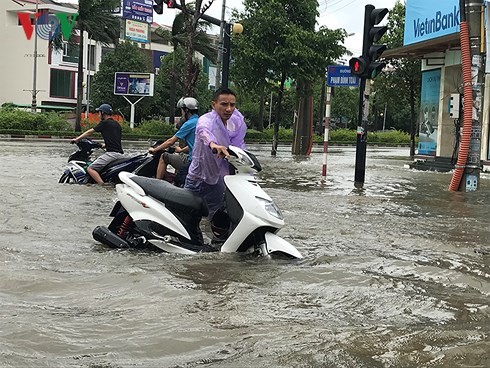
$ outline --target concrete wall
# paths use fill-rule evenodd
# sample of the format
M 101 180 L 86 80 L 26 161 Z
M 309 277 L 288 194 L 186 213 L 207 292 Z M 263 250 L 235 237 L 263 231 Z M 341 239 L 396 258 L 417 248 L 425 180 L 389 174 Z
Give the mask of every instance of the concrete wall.
M 449 116 L 449 109 L 450 95 L 456 93 L 462 93 L 462 78 L 461 65 L 456 65 L 452 66 L 446 66 L 442 69 L 439 116 L 439 123 L 437 156 L 444 157 L 452 157 L 456 137 L 455 136 L 455 120 Z

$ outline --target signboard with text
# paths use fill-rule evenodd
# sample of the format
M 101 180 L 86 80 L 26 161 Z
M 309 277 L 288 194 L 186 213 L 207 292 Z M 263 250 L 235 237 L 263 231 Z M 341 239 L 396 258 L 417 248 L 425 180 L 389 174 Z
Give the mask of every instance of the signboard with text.
M 141 96 L 139 97 L 147 96 L 153 96 L 154 88 L 154 74 L 150 73 L 140 73 L 120 72 L 116 72 L 114 82 L 114 95 Z
M 126 23 L 125 28 L 125 39 L 137 42 L 144 43 L 149 43 L 149 25 L 146 23 L 130 20 L 127 19 L 125 22 Z
M 406 0 L 406 6 L 404 40 L 404 45 L 408 45 L 456 33 L 460 31 L 460 19 L 459 0 Z
M 351 74 L 350 66 L 344 66 L 338 65 L 336 66 L 328 66 L 327 71 L 327 85 L 331 87 L 339 87 L 343 86 L 348 87 L 359 87 L 359 77 Z
M 123 0 L 123 14 L 122 18 L 146 23 L 151 24 L 153 23 L 153 0 Z

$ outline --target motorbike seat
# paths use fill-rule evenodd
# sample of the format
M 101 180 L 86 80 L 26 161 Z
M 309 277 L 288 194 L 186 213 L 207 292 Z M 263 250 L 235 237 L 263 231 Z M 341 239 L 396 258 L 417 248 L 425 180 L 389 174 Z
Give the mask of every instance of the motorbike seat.
M 201 197 L 190 191 L 175 186 L 166 181 L 157 179 L 137 176 L 130 178 L 143 189 L 146 194 L 166 204 L 171 207 L 178 209 L 186 209 L 196 215 L 202 217 L 208 216 L 209 212 L 206 204 Z

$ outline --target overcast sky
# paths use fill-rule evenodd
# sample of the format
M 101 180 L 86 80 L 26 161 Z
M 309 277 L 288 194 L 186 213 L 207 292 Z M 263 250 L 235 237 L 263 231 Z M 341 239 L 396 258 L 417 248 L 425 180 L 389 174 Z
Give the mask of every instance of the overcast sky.
M 389 9 L 393 7 L 397 0 L 319 0 L 319 16 L 317 20 L 319 26 L 325 26 L 331 29 L 344 28 L 349 34 L 354 32 L 354 35 L 349 37 L 345 40 L 345 46 L 349 50 L 356 56 L 361 54 L 364 11 L 364 5 L 371 4 L 377 8 L 385 7 Z M 232 9 L 243 10 L 242 0 L 214 0 L 213 3 L 206 13 L 220 20 L 222 9 L 223 1 L 225 1 L 226 10 L 225 20 L 230 20 Z M 171 26 L 176 13 L 179 10 L 173 9 L 167 9 L 165 5 L 162 16 L 155 13 L 155 22 L 165 25 Z M 214 27 L 213 32 L 218 33 L 220 28 Z M 70 2 L 77 2 L 77 0 L 64 0 Z
M 343 28 L 349 33 L 355 33 L 354 35 L 347 38 L 345 42 L 345 47 L 356 55 L 361 54 L 364 11 L 364 5 L 371 4 L 377 8 L 385 7 L 391 9 L 397 0 L 319 0 L 319 11 L 320 15 L 317 20 L 319 26 L 325 26 L 331 29 Z M 240 10 L 243 9 L 242 0 L 214 0 L 210 8 L 206 13 L 211 16 L 220 19 L 221 17 L 222 6 L 224 1 L 227 9 L 225 19 L 228 20 L 231 16 L 231 11 L 235 8 Z M 175 14 L 178 10 L 164 8 L 164 14 L 155 16 L 155 22 L 171 26 Z M 220 31 L 216 26 L 215 34 Z

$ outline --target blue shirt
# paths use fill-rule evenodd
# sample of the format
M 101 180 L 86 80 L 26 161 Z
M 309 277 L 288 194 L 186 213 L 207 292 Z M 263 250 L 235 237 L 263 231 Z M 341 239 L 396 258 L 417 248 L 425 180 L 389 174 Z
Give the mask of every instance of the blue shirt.
M 195 140 L 195 136 L 196 126 L 198 119 L 198 114 L 193 114 L 180 128 L 175 135 L 177 138 L 185 140 L 189 148 L 189 162 L 192 158 L 192 153 L 194 145 Z

